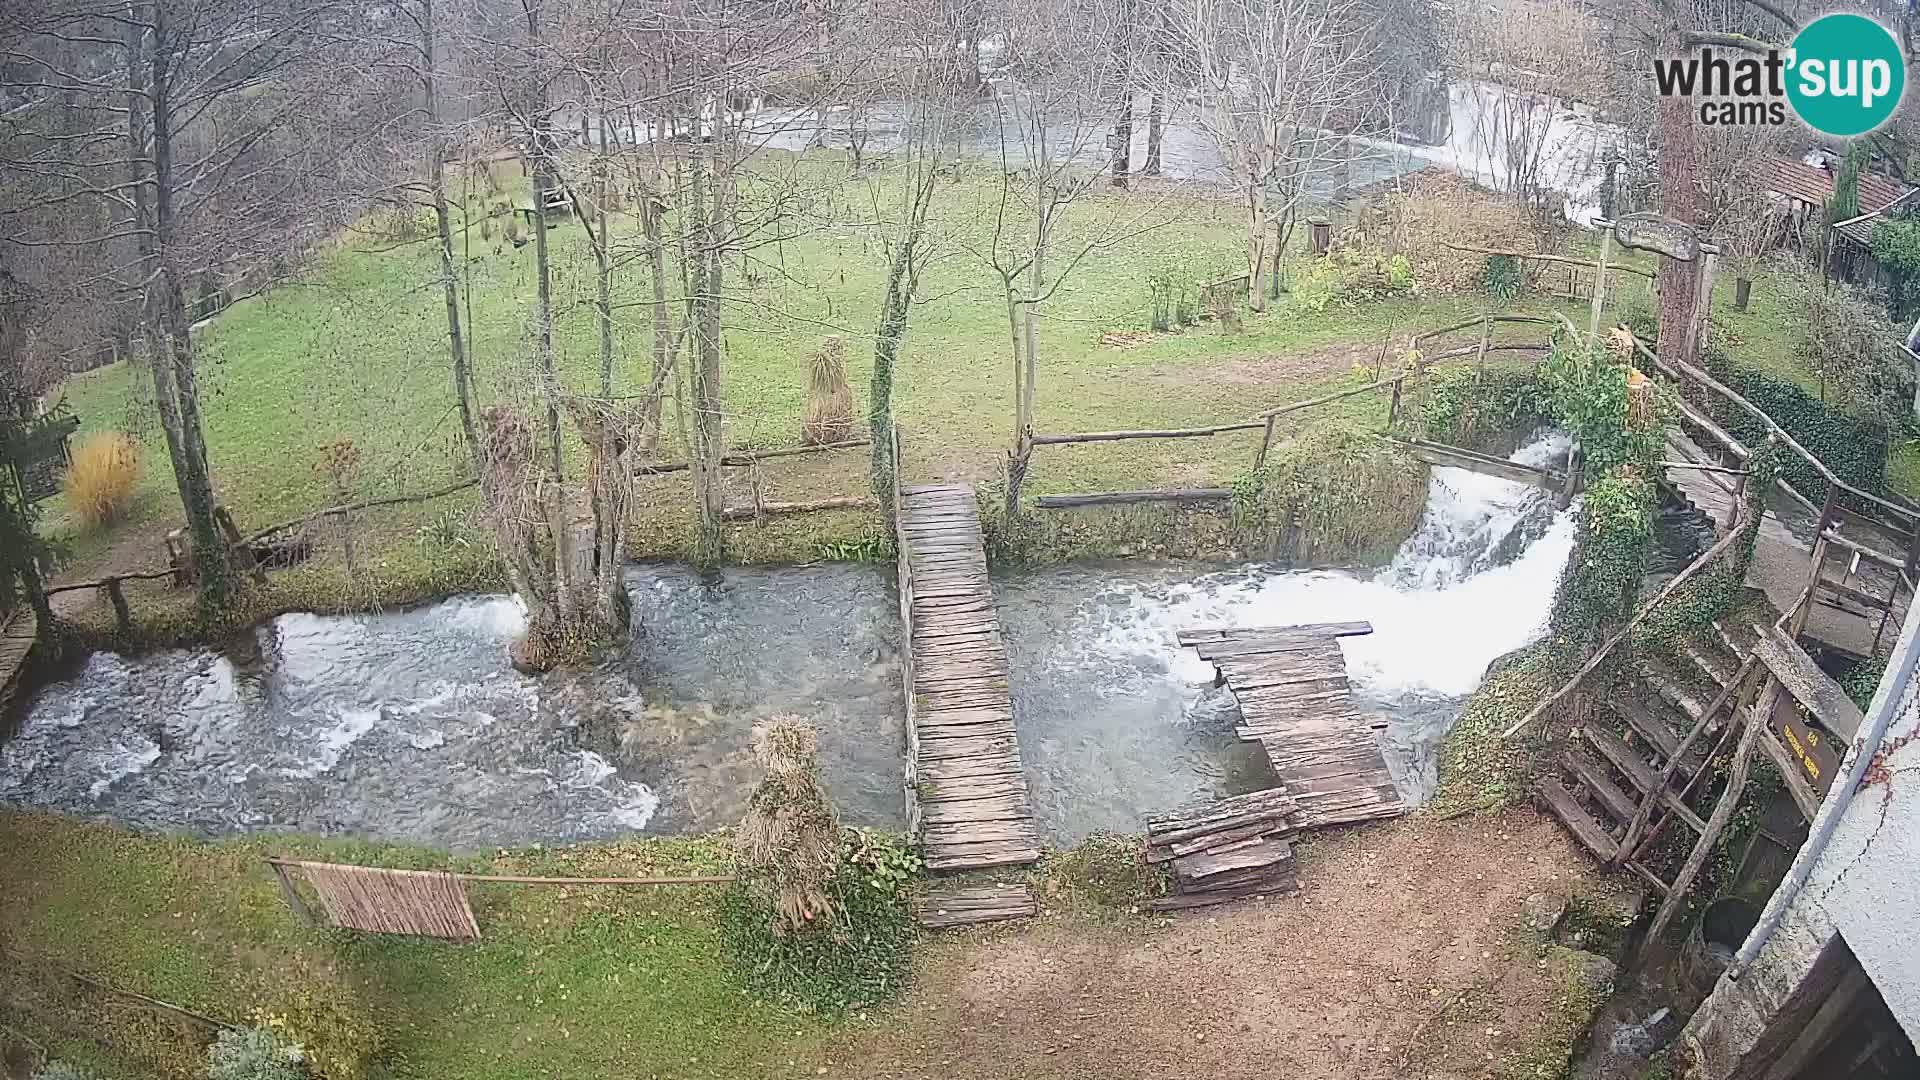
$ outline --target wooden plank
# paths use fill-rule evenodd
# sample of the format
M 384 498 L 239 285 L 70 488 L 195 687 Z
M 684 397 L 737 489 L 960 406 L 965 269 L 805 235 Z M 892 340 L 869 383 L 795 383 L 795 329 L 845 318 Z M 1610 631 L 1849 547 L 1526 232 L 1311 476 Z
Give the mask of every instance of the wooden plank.
M 1619 788 L 1607 774 L 1603 766 L 1577 745 L 1571 745 L 1561 760 L 1574 775 L 1594 796 L 1596 801 L 1611 816 L 1623 825 L 1630 823 L 1637 809 L 1636 801 Z
M 1777 627 L 1768 626 L 1756 642 L 1756 653 L 1781 685 L 1827 729 L 1849 741 L 1855 738 L 1863 719 L 1861 712 L 1841 688 L 1814 663 L 1812 659 Z
M 1603 862 L 1610 862 L 1617 856 L 1618 846 L 1602 827 L 1581 807 L 1571 794 L 1555 779 L 1549 778 L 1540 783 L 1539 791 L 1548 808 L 1592 854 Z
M 937 886 L 928 893 L 921 906 L 920 924 L 927 929 L 942 929 L 1032 917 L 1037 914 L 1037 903 L 1030 889 L 1025 884 L 947 884 Z
M 1190 628 L 1176 631 L 1176 643 L 1184 647 L 1215 640 L 1231 640 L 1274 636 L 1331 638 L 1371 634 L 1374 629 L 1368 621 L 1350 621 L 1307 624 L 1267 625 L 1247 627 L 1204 627 Z
M 1697 831 L 1705 827 L 1705 823 L 1668 787 L 1663 787 L 1660 778 L 1646 761 L 1629 748 L 1612 732 L 1595 725 L 1585 725 L 1582 735 L 1611 763 L 1622 772 L 1643 795 L 1651 794 L 1658 790 L 1664 807 Z

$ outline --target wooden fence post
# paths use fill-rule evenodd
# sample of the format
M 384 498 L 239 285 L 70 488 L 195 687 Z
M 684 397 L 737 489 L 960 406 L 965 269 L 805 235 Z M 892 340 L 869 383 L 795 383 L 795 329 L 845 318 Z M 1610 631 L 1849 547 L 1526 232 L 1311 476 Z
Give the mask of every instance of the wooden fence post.
M 112 606 L 119 632 L 130 636 L 134 630 L 129 606 L 123 591 L 121 577 L 109 576 L 102 581 L 103 588 Z
M 1812 548 L 1807 597 L 1795 612 L 1787 632 L 1789 637 L 1797 639 L 1803 629 L 1811 608 L 1816 601 L 1817 590 L 1822 581 L 1822 572 L 1827 546 L 1827 533 L 1833 519 L 1839 487 L 1830 481 L 1827 485 L 1827 493 L 1818 522 L 1815 541 Z
M 269 858 L 268 863 L 276 876 L 281 894 L 291 910 L 305 923 L 311 925 L 316 923 L 316 919 L 292 881 L 287 867 Z
M 1254 467 L 1256 473 L 1262 471 L 1268 456 L 1275 433 L 1275 428 L 1278 417 L 1271 415 L 1266 418 L 1262 441 L 1256 456 Z M 1397 385 L 1395 399 L 1397 406 Z M 1390 418 L 1389 424 L 1393 423 Z
M 750 468 L 750 480 L 754 511 L 755 522 L 764 521 L 766 514 L 764 496 L 762 471 L 759 459 L 755 457 Z

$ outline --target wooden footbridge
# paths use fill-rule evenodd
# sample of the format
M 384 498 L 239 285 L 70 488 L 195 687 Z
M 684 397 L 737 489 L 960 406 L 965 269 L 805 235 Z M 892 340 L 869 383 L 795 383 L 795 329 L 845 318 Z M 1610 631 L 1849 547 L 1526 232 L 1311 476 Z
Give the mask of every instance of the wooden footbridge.
M 1383 757 L 1372 721 L 1353 706 L 1339 638 L 1373 632 L 1366 621 L 1243 628 L 1208 627 L 1179 631 L 1177 640 L 1214 664 L 1218 678 L 1233 694 L 1243 715 L 1236 731 L 1241 739 L 1262 744 L 1279 782 L 1275 787 L 1149 819 L 1144 859 L 1167 867 L 1174 892 L 1154 902 L 1155 910 L 1170 911 L 1209 906 L 1242 897 L 1289 893 L 1296 887 L 1292 841 L 1301 831 L 1396 817 L 1405 811 Z
M 38 618 L 31 608 L 23 606 L 0 626 L 0 714 L 4 713 L 22 677 L 28 656 L 38 636 Z
M 910 827 L 920 836 L 927 867 L 935 872 L 1026 865 L 1038 860 L 1040 852 L 1012 714 L 1006 654 L 990 589 L 975 496 L 971 486 L 946 485 L 900 489 L 896 512 L 901 610 L 909 641 L 905 673 L 908 743 L 907 801 Z
M 1395 817 L 1405 813 L 1370 720 L 1352 705 L 1340 637 L 1370 634 L 1373 627 L 1365 621 L 1242 628 L 1203 628 L 1180 631 L 1176 639 L 1215 665 L 1218 678 L 1233 694 L 1243 714 L 1235 733 L 1244 741 L 1258 742 L 1266 752 L 1281 786 L 1297 806 L 1296 825 L 1305 830 Z

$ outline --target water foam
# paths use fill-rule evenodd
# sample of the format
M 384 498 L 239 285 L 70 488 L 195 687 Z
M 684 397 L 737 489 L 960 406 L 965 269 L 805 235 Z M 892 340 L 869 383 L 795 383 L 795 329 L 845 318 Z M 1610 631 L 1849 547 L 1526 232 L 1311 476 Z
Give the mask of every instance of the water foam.
M 1491 660 L 1538 639 L 1559 577 L 1575 543 L 1572 511 L 1555 511 L 1546 493 L 1524 485 L 1454 469 L 1434 469 L 1423 521 L 1389 566 L 1370 577 L 1332 570 L 1213 575 L 1186 586 L 1152 592 L 1129 588 L 1130 598 L 1102 631 L 1095 650 L 1133 656 L 1169 649 L 1173 630 L 1198 625 L 1273 625 L 1366 620 L 1375 628 L 1372 635 L 1342 639 L 1355 688 L 1389 701 L 1413 695 L 1459 697 L 1473 692 Z M 1564 435 L 1539 436 L 1512 457 L 1517 462 L 1539 465 L 1566 454 Z M 1179 649 L 1169 664 L 1174 675 L 1194 682 L 1212 678 L 1212 666 Z
M 296 779 L 311 779 L 330 772 L 338 763 L 349 747 L 370 731 L 381 718 L 381 710 L 377 707 L 367 708 L 348 708 L 341 710 L 334 724 L 314 731 L 318 754 L 299 766 L 277 770 L 283 776 Z

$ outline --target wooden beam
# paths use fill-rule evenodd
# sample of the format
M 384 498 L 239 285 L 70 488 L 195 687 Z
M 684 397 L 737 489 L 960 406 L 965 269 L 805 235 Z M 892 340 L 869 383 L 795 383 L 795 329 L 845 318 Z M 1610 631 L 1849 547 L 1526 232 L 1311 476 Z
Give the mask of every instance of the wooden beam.
M 1266 422 L 1262 420 L 1199 428 L 1152 430 L 1131 430 L 1043 435 L 1036 435 L 1030 440 L 1033 445 L 1060 445 L 1140 439 L 1209 437 L 1225 433 L 1260 429 L 1266 426 Z
M 879 510 L 878 500 L 870 496 L 843 496 L 796 502 L 761 502 L 757 507 L 752 505 L 728 507 L 723 510 L 722 519 L 728 521 L 748 520 L 763 516 L 795 514 L 829 510 Z
M 1414 457 L 1431 465 L 1458 468 L 1540 488 L 1557 493 L 1566 478 L 1562 474 L 1528 466 L 1455 447 L 1413 439 L 1393 438 L 1395 442 L 1407 447 Z
M 1584 268 L 1592 268 L 1593 264 L 1588 261 L 1550 254 L 1500 250 L 1443 241 L 1443 245 L 1454 250 L 1470 253 L 1503 256 L 1520 259 L 1566 264 Z M 1607 269 L 1639 275 L 1650 280 L 1654 278 L 1653 272 L 1623 264 L 1611 264 Z
M 1863 721 L 1862 712 L 1845 693 L 1796 643 L 1777 628 L 1769 627 L 1756 640 L 1756 654 L 1792 696 L 1808 709 L 1824 727 L 1850 741 L 1856 736 Z
M 1653 809 L 1663 801 L 1657 796 L 1669 790 L 1672 779 L 1695 742 L 1708 727 L 1712 719 L 1731 698 L 1737 708 L 1739 689 L 1760 665 L 1759 657 L 1750 655 L 1743 662 L 1734 676 L 1698 717 L 1673 752 L 1659 774 L 1655 792 L 1643 796 L 1620 845 L 1623 860 L 1630 859 L 1648 825 Z M 1692 786 L 1692 779 L 1680 795 L 1683 803 Z M 1704 765 L 1701 772 L 1707 771 Z
M 1079 507 L 1154 502 L 1223 501 L 1232 498 L 1232 490 L 1228 488 L 1179 489 L 1099 492 L 1074 495 L 1041 496 L 1035 500 L 1034 506 L 1039 509 L 1066 509 Z

